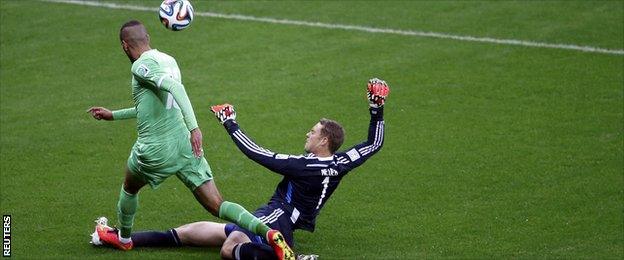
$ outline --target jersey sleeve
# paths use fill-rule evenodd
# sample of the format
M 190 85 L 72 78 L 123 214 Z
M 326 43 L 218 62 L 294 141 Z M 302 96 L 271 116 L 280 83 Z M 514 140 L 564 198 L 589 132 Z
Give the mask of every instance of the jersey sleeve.
M 148 58 L 148 59 L 137 60 L 132 67 L 132 72 L 136 79 L 140 81 L 145 82 L 155 87 L 171 93 L 176 102 L 179 106 L 188 130 L 190 131 L 198 127 L 198 125 L 193 108 L 183 85 L 178 81 L 174 79 L 172 75 L 162 70 L 156 61 Z
M 337 156 L 338 163 L 344 167 L 347 172 L 359 166 L 382 148 L 384 141 L 384 137 L 385 123 L 383 117 L 383 107 L 379 108 L 370 108 L 369 110 L 371 117 L 369 127 L 367 140 L 350 148 L 343 152 L 336 154 Z
M 112 112 L 113 116 L 113 120 L 121 120 L 125 119 L 136 118 L 136 111 L 135 107 L 133 107 L 131 108 L 121 109 L 113 111 Z
M 299 176 L 305 172 L 305 158 L 301 156 L 278 154 L 271 151 L 258 145 L 242 131 L 237 123 L 233 120 L 229 120 L 224 123 L 226 129 L 239 150 L 245 154 L 250 159 L 270 170 L 276 173 L 287 176 Z

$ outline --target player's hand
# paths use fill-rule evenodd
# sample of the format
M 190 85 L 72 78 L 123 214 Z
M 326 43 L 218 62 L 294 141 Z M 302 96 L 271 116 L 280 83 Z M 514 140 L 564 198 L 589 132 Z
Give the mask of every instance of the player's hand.
M 385 100 L 389 93 L 389 88 L 385 81 L 377 78 L 373 78 L 368 81 L 367 88 L 367 97 L 369 101 L 369 106 L 376 108 L 381 107 L 385 104 Z
M 194 156 L 197 158 L 203 156 L 202 139 L 202 135 L 201 131 L 198 126 L 198 128 L 193 129 L 191 132 L 190 140 Z
M 94 119 L 100 120 L 104 119 L 105 120 L 113 120 L 113 115 L 111 111 L 105 108 L 101 107 L 92 107 L 86 111 L 91 114 Z
M 221 124 L 229 120 L 235 120 L 236 118 L 236 113 L 233 106 L 229 104 L 226 103 L 226 104 L 211 106 L 211 110 L 215 115 Z

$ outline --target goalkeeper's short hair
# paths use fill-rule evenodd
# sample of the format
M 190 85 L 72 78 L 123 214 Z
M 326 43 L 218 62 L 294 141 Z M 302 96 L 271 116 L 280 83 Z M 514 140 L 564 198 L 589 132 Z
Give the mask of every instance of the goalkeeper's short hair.
M 345 132 L 342 126 L 337 122 L 333 120 L 323 118 L 318 121 L 323 127 L 321 130 L 321 135 L 328 138 L 329 142 L 329 149 L 331 153 L 335 153 L 340 147 L 343 144 Z

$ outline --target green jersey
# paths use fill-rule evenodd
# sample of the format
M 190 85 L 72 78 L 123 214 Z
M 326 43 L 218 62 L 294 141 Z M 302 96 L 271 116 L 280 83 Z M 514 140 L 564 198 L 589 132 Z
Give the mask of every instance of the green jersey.
M 132 95 L 135 104 L 135 108 L 114 111 L 113 116 L 114 120 L 137 117 L 138 141 L 142 143 L 157 142 L 180 133 L 188 135 L 188 131 L 192 130 L 198 127 L 192 106 L 181 82 L 181 74 L 178 66 L 174 58 L 153 48 L 143 53 L 133 64 L 131 69 L 132 75 Z
M 128 160 L 128 169 L 137 177 L 142 179 L 154 188 L 158 187 L 169 176 L 175 174 L 192 190 L 212 178 L 210 167 L 204 157 L 197 158 L 193 156 L 189 137 L 190 131 L 198 127 L 192 106 L 181 82 L 181 73 L 174 58 L 153 48 L 143 53 L 132 65 L 132 94 L 135 106 L 131 108 L 113 111 L 113 120 L 132 118 L 137 118 L 138 138 L 133 147 Z

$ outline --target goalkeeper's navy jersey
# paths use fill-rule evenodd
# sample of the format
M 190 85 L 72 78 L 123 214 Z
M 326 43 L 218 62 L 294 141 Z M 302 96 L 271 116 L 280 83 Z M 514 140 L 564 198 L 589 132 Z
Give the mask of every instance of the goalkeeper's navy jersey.
M 338 186 L 343 177 L 350 171 L 363 163 L 374 154 L 382 148 L 384 137 L 383 108 L 370 108 L 371 117 L 368 134 L 368 139 L 364 142 L 350 148 L 343 152 L 339 152 L 329 157 L 318 157 L 313 154 L 303 155 L 289 155 L 275 153 L 258 145 L 247 136 L 239 127 L 237 123 L 231 120 L 224 123 L 225 127 L 240 150 L 248 157 L 272 171 L 284 176 L 268 204 L 284 209 L 278 214 L 289 214 L 295 229 L 314 230 L 316 217 L 323 206 Z

